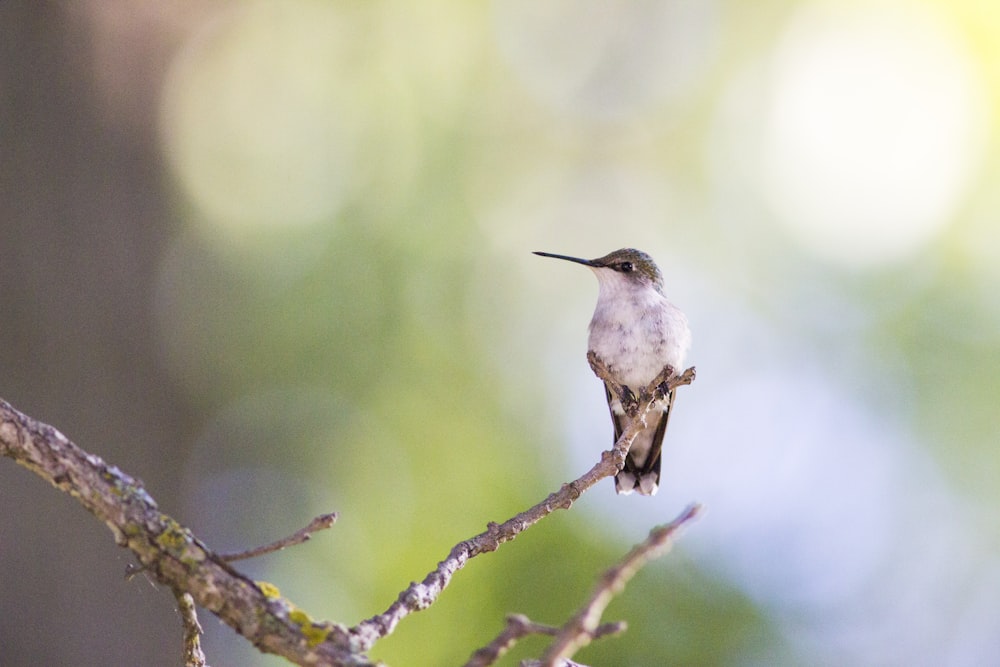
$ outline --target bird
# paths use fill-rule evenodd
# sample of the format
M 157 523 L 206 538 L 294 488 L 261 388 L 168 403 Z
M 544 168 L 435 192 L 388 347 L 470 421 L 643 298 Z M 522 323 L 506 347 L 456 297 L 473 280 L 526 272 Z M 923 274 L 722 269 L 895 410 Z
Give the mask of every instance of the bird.
M 610 377 L 637 396 L 668 364 L 677 372 L 681 369 L 691 345 L 691 333 L 686 315 L 665 296 L 663 275 L 649 254 L 632 248 L 623 248 L 596 259 L 586 259 L 538 251 L 533 254 L 573 262 L 589 267 L 597 278 L 599 289 L 598 299 L 589 327 L 588 349 L 607 366 Z M 626 495 L 636 492 L 650 497 L 657 492 L 660 480 L 662 441 L 674 406 L 676 389 L 670 389 L 647 414 L 646 425 L 633 440 L 622 469 L 615 477 L 615 493 Z M 617 442 L 630 420 L 617 393 L 605 381 L 605 392 Z

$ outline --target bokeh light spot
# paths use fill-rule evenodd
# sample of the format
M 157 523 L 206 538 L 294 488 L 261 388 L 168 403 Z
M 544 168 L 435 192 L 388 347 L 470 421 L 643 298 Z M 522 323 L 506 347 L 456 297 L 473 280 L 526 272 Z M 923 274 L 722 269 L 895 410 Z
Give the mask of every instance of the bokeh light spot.
M 809 249 L 833 261 L 847 265 L 868 265 L 896 260 L 920 248 L 949 222 L 980 163 L 985 131 L 987 96 L 969 55 L 950 30 L 944 17 L 918 5 L 870 7 L 809 5 L 793 19 L 774 57 L 772 90 L 763 146 L 763 191 L 781 222 Z
M 229 240 L 245 233 L 248 228 L 268 229 L 307 226 L 327 219 L 338 210 L 348 184 L 353 119 L 344 92 L 350 82 L 339 79 L 336 64 L 345 62 L 342 52 L 351 43 L 332 4 L 296 0 L 282 3 L 252 3 L 204 27 L 186 45 L 175 60 L 163 91 L 162 118 L 164 151 L 183 192 L 195 206 L 204 221 Z
M 715 2 L 609 3 L 591 0 L 584 2 L 536 2 L 521 0 L 516 2 L 499 2 L 494 4 L 495 22 L 499 46 L 516 74 L 539 99 L 564 113 L 597 120 L 619 120 L 648 110 L 653 106 L 678 97 L 692 86 L 716 53 L 717 11 Z

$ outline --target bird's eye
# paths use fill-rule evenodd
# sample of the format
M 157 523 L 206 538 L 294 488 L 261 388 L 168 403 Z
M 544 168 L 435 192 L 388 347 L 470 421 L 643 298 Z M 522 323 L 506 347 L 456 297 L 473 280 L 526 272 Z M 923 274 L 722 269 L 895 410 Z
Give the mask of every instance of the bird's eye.
M 633 264 L 627 261 L 620 264 L 620 268 L 622 272 L 629 273 L 634 270 Z

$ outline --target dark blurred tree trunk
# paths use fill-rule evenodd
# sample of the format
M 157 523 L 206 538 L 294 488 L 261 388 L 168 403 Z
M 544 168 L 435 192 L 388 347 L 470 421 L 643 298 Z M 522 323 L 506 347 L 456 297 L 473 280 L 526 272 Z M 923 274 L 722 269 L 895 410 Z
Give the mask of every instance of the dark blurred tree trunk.
M 175 504 L 179 468 L 193 420 L 158 364 L 151 303 L 157 263 L 172 223 L 156 146 L 155 77 L 144 103 L 129 107 L 137 114 L 124 123 L 103 113 L 93 84 L 94 67 L 84 3 L 0 2 L 0 383 L 4 395 L 62 428 L 80 443 L 101 443 L 100 455 L 142 476 L 164 504 Z M 7 575 L 0 578 L 0 597 L 7 612 L 0 617 L 0 660 L 5 666 L 51 664 L 176 664 L 179 637 L 171 597 L 153 593 L 142 580 L 123 581 L 127 555 L 80 516 L 80 509 L 32 475 L 11 465 L 0 467 L 0 563 Z M 136 61 L 135 66 L 162 73 L 163 62 Z

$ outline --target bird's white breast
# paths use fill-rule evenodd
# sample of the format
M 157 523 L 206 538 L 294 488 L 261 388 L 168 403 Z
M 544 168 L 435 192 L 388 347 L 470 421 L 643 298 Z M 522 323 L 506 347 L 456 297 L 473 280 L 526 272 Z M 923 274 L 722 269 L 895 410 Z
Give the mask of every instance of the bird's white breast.
M 636 392 L 644 388 L 668 364 L 680 373 L 691 342 L 691 336 L 686 316 L 656 290 L 650 287 L 609 276 L 609 280 L 600 280 L 600 292 L 597 305 L 590 325 L 589 347 L 607 364 L 616 379 Z

